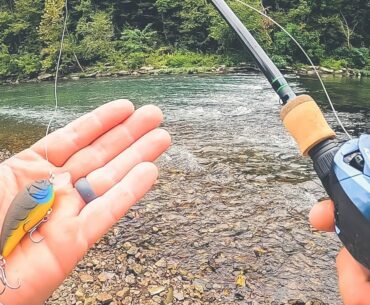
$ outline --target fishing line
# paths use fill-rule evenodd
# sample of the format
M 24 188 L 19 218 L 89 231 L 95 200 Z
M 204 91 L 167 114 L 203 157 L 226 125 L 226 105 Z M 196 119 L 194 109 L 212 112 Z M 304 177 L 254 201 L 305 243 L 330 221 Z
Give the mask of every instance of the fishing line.
M 51 126 L 54 119 L 57 113 L 58 107 L 58 80 L 59 72 L 61 61 L 64 44 L 65 37 L 67 28 L 68 12 L 68 0 L 65 0 L 65 15 L 63 25 L 63 30 L 61 40 L 56 68 L 55 78 L 54 85 L 54 96 L 55 104 L 53 114 L 48 123 L 45 136 L 45 157 L 48 162 L 49 162 L 48 152 L 47 137 L 49 135 Z M 50 173 L 51 178 L 52 177 L 52 173 Z
M 339 116 L 331 99 L 325 86 L 319 73 L 316 68 L 316 67 L 310 57 L 298 41 L 281 25 L 266 14 L 260 11 L 251 5 L 240 0 L 234 0 L 237 2 L 251 9 L 266 18 L 272 22 L 277 26 L 286 34 L 287 34 L 300 49 L 303 53 L 309 62 L 320 82 L 329 103 L 337 121 L 342 129 L 350 140 L 352 137 L 347 130 L 339 117 Z

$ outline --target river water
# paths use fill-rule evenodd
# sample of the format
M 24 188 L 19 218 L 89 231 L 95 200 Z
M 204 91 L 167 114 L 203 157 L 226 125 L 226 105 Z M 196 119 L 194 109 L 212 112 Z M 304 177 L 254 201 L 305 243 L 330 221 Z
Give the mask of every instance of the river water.
M 333 234 L 312 231 L 308 223 L 307 216 L 311 206 L 318 199 L 325 196 L 313 172 L 309 161 L 299 156 L 294 142 L 286 133 L 279 119 L 279 101 L 262 75 L 255 73 L 226 75 L 168 76 L 83 80 L 60 83 L 60 107 L 53 126 L 57 128 L 107 101 L 118 98 L 128 98 L 137 106 L 152 103 L 161 107 L 165 115 L 164 126 L 173 136 L 173 147 L 157 162 L 161 169 L 161 177 L 154 190 L 132 210 L 126 218 L 86 258 L 87 263 L 92 256 L 120 255 L 124 249 L 123 244 L 128 241 L 138 247 L 141 256 L 123 258 L 128 268 L 118 275 L 117 266 L 108 264 L 103 269 L 117 279 L 103 289 L 114 295 L 122 280 L 131 288 L 123 304 L 149 304 L 169 297 L 169 289 L 174 287 L 179 304 L 301 304 L 315 300 L 330 304 L 341 304 L 336 283 L 335 256 L 340 245 Z M 28 146 L 43 135 L 52 111 L 53 83 L 0 86 L 0 157 L 5 158 Z M 370 133 L 370 79 L 330 78 L 324 80 L 344 124 L 352 135 Z M 298 93 L 310 93 L 318 102 L 341 139 L 345 139 L 316 79 L 288 75 L 288 80 Z M 99 270 L 81 264 L 67 281 L 77 289 L 98 293 L 94 287 L 81 287 L 78 276 L 80 270 L 99 274 Z M 47 304 L 74 304 L 65 284 Z M 153 299 L 146 289 L 146 285 L 163 285 L 165 290 Z M 143 272 L 132 271 L 129 266 L 135 263 L 142 266 Z M 153 265 L 163 257 L 166 264 Z M 134 282 L 124 279 L 132 275 L 136 276 Z

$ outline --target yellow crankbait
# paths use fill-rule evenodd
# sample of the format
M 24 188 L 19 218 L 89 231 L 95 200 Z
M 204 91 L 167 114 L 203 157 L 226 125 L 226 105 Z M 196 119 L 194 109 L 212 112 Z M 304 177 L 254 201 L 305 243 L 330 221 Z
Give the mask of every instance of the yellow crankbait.
M 18 244 L 27 233 L 32 233 L 35 227 L 37 227 L 40 223 L 50 211 L 55 199 L 55 193 L 52 184 L 47 180 L 40 180 L 28 185 L 22 192 L 18 193 L 11 204 L 5 217 L 0 236 L 0 253 L 2 257 L 6 258 Z
M 26 187 L 25 189 L 16 195 L 9 208 L 5 217 L 0 236 L 0 280 L 5 288 L 0 293 L 1 294 L 5 291 L 6 287 L 13 289 L 19 288 L 20 282 L 15 288 L 8 283 L 5 272 L 5 258 L 8 257 L 26 234 L 30 234 L 30 238 L 35 242 L 39 242 L 32 239 L 32 234 L 38 227 L 41 224 L 47 220 L 47 216 L 51 213 L 51 209 L 55 199 L 55 192 L 51 181 L 47 180 L 40 180 L 34 182 Z

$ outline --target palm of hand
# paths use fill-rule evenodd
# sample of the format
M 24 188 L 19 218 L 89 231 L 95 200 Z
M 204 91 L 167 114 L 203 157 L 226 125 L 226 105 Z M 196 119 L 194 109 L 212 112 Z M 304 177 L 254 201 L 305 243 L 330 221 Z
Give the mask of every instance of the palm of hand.
M 49 136 L 47 142 L 50 163 L 44 157 L 45 139 L 0 165 L 0 223 L 2 223 L 8 208 L 15 195 L 23 189 L 25 185 L 35 180 L 48 178 L 50 172 L 56 173 L 55 189 L 57 194 L 50 219 L 37 230 L 34 235 L 35 239 L 45 238 L 42 242 L 35 244 L 26 236 L 7 259 L 6 269 L 8 282 L 13 285 L 20 279 L 21 287 L 17 290 L 7 289 L 0 299 L 5 305 L 32 304 L 42 304 L 63 281 L 90 247 L 116 222 L 126 213 L 128 209 L 150 189 L 157 177 L 157 168 L 151 163 L 167 149 L 170 143 L 169 135 L 164 131 L 157 128 L 162 120 L 162 115 L 158 108 L 151 106 L 146 106 L 134 112 L 132 104 L 127 101 L 116 101 L 101 107 Z M 77 180 L 82 177 L 87 177 L 98 198 L 88 205 L 84 203 L 73 184 Z

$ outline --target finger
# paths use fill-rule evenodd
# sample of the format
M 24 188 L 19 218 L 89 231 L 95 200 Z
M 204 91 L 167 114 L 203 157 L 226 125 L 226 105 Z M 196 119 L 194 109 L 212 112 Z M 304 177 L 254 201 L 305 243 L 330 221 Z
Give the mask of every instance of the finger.
M 158 127 L 161 123 L 163 119 L 163 115 L 160 109 L 152 105 L 148 105 L 141 108 L 134 112 L 134 114 L 121 124 L 117 126 L 99 138 L 90 145 L 84 148 L 72 156 L 65 164 L 63 168 L 71 173 L 73 182 L 85 176 L 94 170 L 103 166 L 130 146 L 141 137 L 150 131 Z
M 129 100 L 117 100 L 106 104 L 81 117 L 69 124 L 65 127 L 54 132 L 39 141 L 30 148 L 44 158 L 46 157 L 45 151 L 45 147 L 47 147 L 47 153 L 49 161 L 56 166 L 61 166 L 75 153 L 92 142 L 103 134 L 128 118 L 134 111 L 134 106 Z
M 310 222 L 312 226 L 318 230 L 329 232 L 335 231 L 334 230 L 334 204 L 331 200 L 327 200 L 318 203 L 314 205 L 310 212 L 309 217 Z
M 86 177 L 92 189 L 97 196 L 101 196 L 102 195 L 117 183 L 122 180 L 125 175 L 134 167 L 138 164 L 145 162 L 154 162 L 163 152 L 167 150 L 171 143 L 171 139 L 167 131 L 159 129 L 157 129 L 148 133 L 119 155 L 104 166 L 92 172 Z
M 339 254 L 337 258 L 337 265 L 339 281 L 339 287 L 343 298 L 344 304 L 349 305 L 370 305 L 370 285 L 369 281 L 370 277 L 370 271 L 368 270 L 357 262 L 346 249 L 342 249 Z
M 86 177 L 90 186 L 95 194 L 98 196 L 102 195 L 116 184 L 123 179 L 130 170 L 137 165 L 143 162 L 150 162 L 154 161 L 169 147 L 171 139 L 167 131 L 159 129 L 155 129 L 147 134 L 140 139 L 129 148 L 103 167 L 94 171 Z M 78 215 L 81 210 L 86 204 L 78 193 L 76 189 L 69 193 L 72 197 L 77 197 L 77 200 L 69 200 L 67 205 L 60 205 L 56 199 L 53 209 L 53 219 L 65 218 Z
M 125 177 L 122 181 L 118 183 L 101 197 L 93 201 L 83 208 L 79 216 L 81 220 L 84 235 L 90 247 L 92 245 L 108 231 L 112 226 L 122 218 L 132 205 L 133 205 L 147 193 L 155 182 L 158 176 L 158 171 L 155 165 L 151 163 L 141 163 L 133 168 Z

